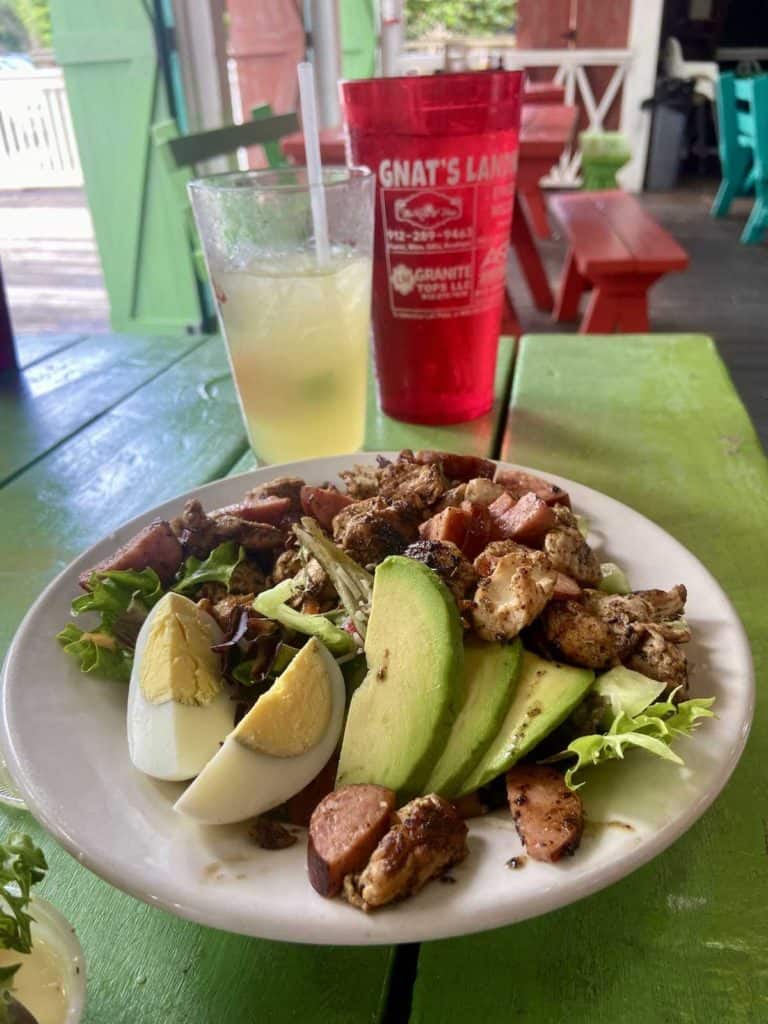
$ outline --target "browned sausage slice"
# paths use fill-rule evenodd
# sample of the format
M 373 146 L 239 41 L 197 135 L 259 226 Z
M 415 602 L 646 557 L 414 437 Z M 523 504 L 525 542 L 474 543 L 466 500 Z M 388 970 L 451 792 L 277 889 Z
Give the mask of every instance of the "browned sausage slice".
M 446 477 L 450 480 L 457 480 L 468 481 L 474 478 L 492 478 L 496 468 L 495 463 L 476 456 L 462 455 L 431 450 L 422 450 L 416 452 L 413 458 L 415 462 L 423 464 L 440 464 Z
M 304 513 L 315 518 L 323 529 L 331 531 L 334 517 L 344 508 L 353 503 L 353 499 L 331 487 L 320 487 L 304 486 L 301 490 L 301 505 Z
M 521 471 L 502 467 L 498 467 L 493 478 L 495 482 L 500 484 L 515 498 L 520 497 L 527 492 L 533 492 L 549 505 L 564 505 L 570 508 L 570 499 L 568 494 L 560 487 L 538 476 Z
M 310 819 L 308 850 L 308 870 L 311 884 L 321 895 L 331 897 L 340 892 L 345 875 L 362 871 L 373 851 L 390 826 L 390 819 L 395 807 L 395 793 L 388 788 L 370 784 L 356 784 L 342 787 L 330 793 L 318 804 Z
M 546 533 L 557 525 L 557 518 L 545 501 L 532 492 L 528 492 L 520 497 L 516 502 L 506 508 L 499 514 L 494 514 L 495 501 L 488 510 L 493 521 L 492 533 L 496 539 L 511 539 L 518 543 L 537 548 L 541 547 Z
M 149 567 L 155 570 L 164 585 L 168 585 L 173 579 L 182 561 L 183 552 L 181 544 L 166 520 L 156 520 L 144 528 L 114 553 L 80 575 L 78 584 L 88 590 L 88 581 L 93 573 L 117 570 L 142 570 Z
M 547 765 L 519 764 L 508 771 L 506 777 L 507 796 L 518 833 L 530 857 L 538 861 L 555 862 L 565 855 L 573 854 L 579 845 L 583 830 L 583 806 L 579 796 L 567 788 L 562 773 Z
M 209 514 L 214 519 L 223 516 L 233 516 L 248 521 L 277 525 L 291 509 L 292 505 L 291 499 L 286 497 L 269 496 L 258 500 L 251 499 L 217 509 Z

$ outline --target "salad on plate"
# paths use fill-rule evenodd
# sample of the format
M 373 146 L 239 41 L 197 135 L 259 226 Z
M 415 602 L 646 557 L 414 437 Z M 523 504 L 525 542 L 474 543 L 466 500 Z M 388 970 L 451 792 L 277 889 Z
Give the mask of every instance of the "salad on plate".
M 132 765 L 153 778 L 189 783 L 173 805 L 178 813 L 205 826 L 250 821 L 254 841 L 268 850 L 294 845 L 306 826 L 308 879 L 317 891 L 369 912 L 409 896 L 465 858 L 471 819 L 507 806 L 529 858 L 552 863 L 577 852 L 585 825 L 580 790 L 596 766 L 637 749 L 681 765 L 674 743 L 711 714 L 712 699 L 689 695 L 685 585 L 634 592 L 619 565 L 601 561 L 588 542 L 588 525 L 564 490 L 540 477 L 473 456 L 403 449 L 398 456 L 341 472 L 342 485 L 311 486 L 296 477 L 280 477 L 249 490 L 237 504 L 207 511 L 192 497 L 171 521 L 155 520 L 107 559 L 82 574 L 71 621 L 57 639 L 83 670 L 127 685 L 127 739 Z

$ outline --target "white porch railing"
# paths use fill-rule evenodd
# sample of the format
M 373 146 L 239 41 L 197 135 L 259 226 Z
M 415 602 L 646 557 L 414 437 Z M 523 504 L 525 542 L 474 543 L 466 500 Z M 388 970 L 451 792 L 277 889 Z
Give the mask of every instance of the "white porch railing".
M 83 177 L 61 69 L 35 69 L 21 72 L 0 72 L 0 189 L 68 187 L 83 185 Z
M 565 87 L 565 99 L 568 104 L 579 104 L 585 111 L 589 120 L 589 130 L 602 132 L 606 117 L 626 78 L 631 64 L 632 53 L 630 49 L 541 49 L 529 50 L 517 49 L 511 40 L 479 41 L 467 40 L 463 44 L 462 64 L 469 68 L 481 68 L 487 66 L 489 57 L 494 67 L 500 58 L 505 68 L 511 70 L 522 68 L 552 68 L 554 80 Z M 401 73 L 429 73 L 447 62 L 452 64 L 452 70 L 460 70 L 455 57 L 451 60 L 450 43 L 445 43 L 441 48 L 434 44 L 427 47 L 424 52 L 416 53 L 414 43 L 400 56 Z M 580 182 L 579 176 L 581 156 L 577 148 L 569 147 L 542 183 L 556 187 L 576 187 Z M 613 72 L 602 93 L 596 96 L 586 70 L 593 67 L 613 67 Z
M 517 68 L 555 68 L 554 81 L 565 87 L 565 103 L 580 105 L 588 117 L 588 131 L 603 131 L 606 117 L 626 77 L 631 62 L 631 51 L 627 49 L 609 49 L 575 50 L 511 50 L 504 54 L 505 67 L 511 70 Z M 577 147 L 568 147 L 542 183 L 556 187 L 573 187 L 580 183 L 581 154 Z M 591 67 L 605 67 L 614 69 L 601 95 L 596 96 L 586 72 Z

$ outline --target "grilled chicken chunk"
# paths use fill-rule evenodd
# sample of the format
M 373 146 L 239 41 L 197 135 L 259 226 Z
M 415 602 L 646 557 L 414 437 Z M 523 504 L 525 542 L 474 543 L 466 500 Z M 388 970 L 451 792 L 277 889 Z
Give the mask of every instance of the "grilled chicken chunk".
M 539 552 L 508 542 L 512 549 L 497 561 L 490 576 L 482 577 L 476 590 L 472 611 L 472 619 L 476 631 L 483 639 L 492 640 L 513 639 L 540 614 L 551 597 L 557 580 L 557 574 L 546 556 Z
M 467 826 L 452 805 L 436 793 L 413 800 L 396 812 L 396 822 L 379 843 L 373 852 L 367 865 L 360 874 L 350 874 L 344 880 L 343 895 L 348 902 L 364 910 L 369 911 L 416 893 L 431 879 L 440 875 L 467 856 Z
M 93 573 L 117 570 L 142 570 L 146 568 L 153 568 L 165 586 L 172 581 L 181 563 L 183 554 L 182 547 L 170 524 L 163 520 L 156 520 L 144 528 L 114 553 L 80 575 L 79 584 L 84 589 L 88 589 L 88 583 Z
M 648 624 L 645 628 L 643 637 L 627 662 L 627 667 L 665 684 L 665 695 L 680 688 L 675 700 L 685 699 L 688 691 L 688 667 L 686 654 L 678 641 L 668 639 L 657 626 Z
M 583 586 L 596 587 L 601 579 L 600 564 L 595 554 L 575 526 L 558 526 L 546 533 L 543 547 L 553 567 L 558 571 L 570 577 Z
M 540 625 L 545 646 L 556 658 L 571 664 L 598 670 L 603 669 L 617 662 L 615 641 L 609 625 L 587 608 L 580 600 L 561 600 L 548 604 L 542 615 Z
M 540 626 L 545 645 L 549 652 L 570 663 L 599 670 L 620 663 L 668 685 L 669 689 L 687 685 L 687 660 L 679 646 L 690 639 L 690 632 L 684 624 L 666 616 L 679 616 L 683 609 L 686 595 L 684 587 L 678 586 L 668 591 L 641 591 L 624 595 L 611 595 L 593 590 L 584 590 L 581 600 L 566 600 L 550 603 L 542 614 Z
M 565 855 L 572 855 L 579 846 L 584 826 L 583 806 L 580 797 L 566 787 L 562 774 L 550 766 L 533 764 L 518 764 L 507 772 L 506 783 L 508 800 L 518 833 L 530 857 L 539 861 L 556 862 Z
M 391 500 L 403 500 L 417 508 L 423 509 L 428 508 L 440 499 L 447 487 L 447 481 L 440 464 L 419 464 L 409 461 L 397 461 L 381 468 L 378 472 L 378 495 Z
M 353 503 L 337 514 L 333 521 L 333 539 L 339 544 L 362 566 L 378 563 L 389 554 L 401 554 L 409 544 L 418 539 L 418 512 L 408 503 L 401 501 L 389 502 L 380 496 Z
M 477 583 L 477 572 L 455 544 L 448 542 L 421 540 L 405 548 L 404 555 L 422 562 L 439 575 L 450 589 L 459 605 L 466 599 Z

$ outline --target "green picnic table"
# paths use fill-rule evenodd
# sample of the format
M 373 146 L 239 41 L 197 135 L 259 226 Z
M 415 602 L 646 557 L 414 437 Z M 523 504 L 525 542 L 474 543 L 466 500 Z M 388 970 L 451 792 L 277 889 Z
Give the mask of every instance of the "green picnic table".
M 733 779 L 706 815 L 666 853 L 604 892 L 544 917 L 488 933 L 416 946 L 352 948 L 298 946 L 230 935 L 184 921 L 129 897 L 89 873 L 50 839 L 25 812 L 0 808 L 1 829 L 25 828 L 43 845 L 52 868 L 41 890 L 74 924 L 86 953 L 89 1024 L 205 1024 L 265 1022 L 492 1022 L 630 1024 L 749 1024 L 768 1019 L 768 856 L 763 765 L 768 733 L 768 714 L 760 699 L 752 737 Z M 761 686 L 768 647 L 763 625 L 768 567 L 765 531 L 768 485 L 764 453 L 711 340 L 698 336 L 614 336 L 539 336 L 523 338 L 515 361 L 512 340 L 502 339 L 494 410 L 486 417 L 461 427 L 429 428 L 397 423 L 377 413 L 372 391 L 365 446 L 370 448 L 433 447 L 504 458 L 574 478 L 618 498 L 654 519 L 693 551 L 724 585 L 748 630 Z M 2 580 L 0 652 L 39 590 L 79 552 L 120 523 L 186 489 L 256 465 L 247 447 L 221 341 L 215 338 L 104 337 L 19 338 L 20 371 L 0 374 L 0 569 Z

